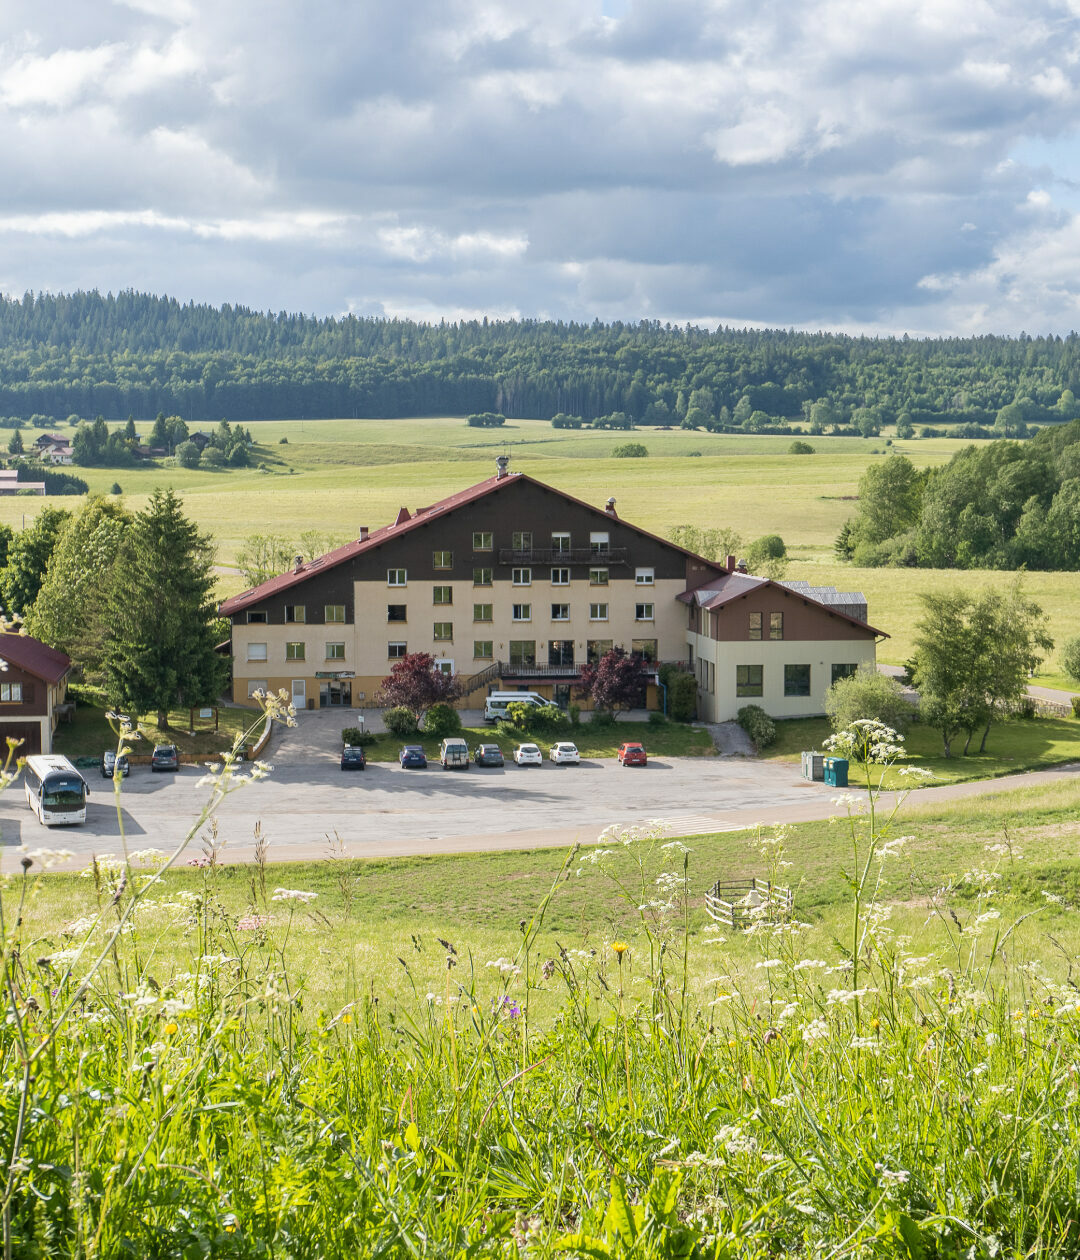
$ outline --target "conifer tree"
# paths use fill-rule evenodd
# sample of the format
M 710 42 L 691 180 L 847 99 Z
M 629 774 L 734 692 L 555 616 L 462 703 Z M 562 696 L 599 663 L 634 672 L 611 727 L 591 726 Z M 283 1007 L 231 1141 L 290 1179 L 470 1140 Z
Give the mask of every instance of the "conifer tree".
M 181 500 L 170 490 L 156 490 L 145 510 L 137 514 L 122 548 L 107 605 L 108 626 L 103 651 L 106 689 L 112 703 L 132 713 L 156 712 L 159 729 L 168 729 L 168 712 L 174 705 L 189 706 L 214 702 L 224 685 L 224 660 L 214 652 L 213 554 L 210 539 L 183 515 Z

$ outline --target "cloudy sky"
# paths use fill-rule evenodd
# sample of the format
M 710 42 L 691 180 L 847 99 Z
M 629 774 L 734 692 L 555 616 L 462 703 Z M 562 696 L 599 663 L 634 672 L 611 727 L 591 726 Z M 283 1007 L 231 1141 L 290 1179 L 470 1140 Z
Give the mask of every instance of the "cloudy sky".
M 5 0 L 0 10 L 0 291 L 138 288 L 181 298 L 331 314 L 349 310 L 430 318 L 481 315 L 686 321 L 919 333 L 1064 332 L 1080 326 L 1080 0 L 347 0 Z

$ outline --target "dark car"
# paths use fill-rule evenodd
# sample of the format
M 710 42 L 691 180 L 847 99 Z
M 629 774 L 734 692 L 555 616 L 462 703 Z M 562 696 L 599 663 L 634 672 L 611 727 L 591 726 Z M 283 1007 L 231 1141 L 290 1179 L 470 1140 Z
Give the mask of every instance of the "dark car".
M 404 768 L 427 768 L 427 759 L 423 747 L 418 745 L 407 745 L 402 747 L 399 756 L 399 763 Z
M 647 752 L 640 743 L 628 743 L 621 744 L 618 753 L 618 760 L 625 766 L 647 766 Z
M 130 765 L 127 755 L 118 756 L 114 750 L 108 750 L 102 754 L 101 765 L 101 777 L 112 778 L 116 772 L 122 777 L 130 773 Z
M 499 745 L 490 743 L 482 743 L 476 747 L 474 754 L 474 762 L 480 766 L 496 766 L 500 767 L 504 765 L 504 757 Z
M 364 770 L 366 766 L 366 757 L 363 748 L 359 746 L 345 745 L 342 750 L 339 767 L 343 770 Z
M 177 747 L 172 744 L 156 744 L 153 750 L 150 764 L 152 772 L 165 771 L 177 771 L 179 767 L 179 757 Z

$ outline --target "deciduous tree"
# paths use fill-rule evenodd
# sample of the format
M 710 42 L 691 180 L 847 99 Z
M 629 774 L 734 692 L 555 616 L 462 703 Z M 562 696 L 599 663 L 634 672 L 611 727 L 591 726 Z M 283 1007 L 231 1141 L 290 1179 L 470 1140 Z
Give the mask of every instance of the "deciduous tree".
M 434 704 L 452 702 L 462 693 L 458 678 L 437 668 L 435 659 L 430 653 L 412 653 L 395 662 L 376 695 L 375 702 L 381 707 L 403 707 L 413 713 L 418 724 L 426 711 Z
M 594 664 L 588 664 L 581 669 L 578 695 L 592 699 L 596 708 L 614 713 L 643 705 L 645 700 L 646 677 L 641 656 L 629 655 L 622 647 L 613 647 Z

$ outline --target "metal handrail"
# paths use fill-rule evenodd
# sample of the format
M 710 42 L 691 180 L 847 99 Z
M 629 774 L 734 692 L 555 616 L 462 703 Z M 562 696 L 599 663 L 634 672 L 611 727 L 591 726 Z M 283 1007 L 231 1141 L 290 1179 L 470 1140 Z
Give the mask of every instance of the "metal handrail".
M 575 548 L 560 550 L 555 548 L 499 549 L 499 563 L 505 565 L 551 564 L 584 565 L 603 567 L 627 564 L 629 557 L 629 549 L 625 547 L 616 547 L 598 551 L 588 548 Z

